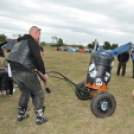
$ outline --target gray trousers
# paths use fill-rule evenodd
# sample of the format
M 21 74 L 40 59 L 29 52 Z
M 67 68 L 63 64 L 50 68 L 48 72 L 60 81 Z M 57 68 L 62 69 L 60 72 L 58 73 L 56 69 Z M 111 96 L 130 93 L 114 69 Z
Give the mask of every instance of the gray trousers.
M 31 71 L 32 72 L 28 71 L 24 72 L 16 71 L 12 71 L 13 80 L 14 80 L 16 84 L 17 83 L 18 86 L 21 91 L 21 94 L 19 99 L 18 106 L 23 109 L 27 109 L 27 107 L 31 94 L 31 93 L 35 96 L 31 99 L 33 99 L 34 105 L 36 110 L 42 109 L 44 106 L 44 91 L 43 91 L 39 80 L 36 73 L 37 72 Z

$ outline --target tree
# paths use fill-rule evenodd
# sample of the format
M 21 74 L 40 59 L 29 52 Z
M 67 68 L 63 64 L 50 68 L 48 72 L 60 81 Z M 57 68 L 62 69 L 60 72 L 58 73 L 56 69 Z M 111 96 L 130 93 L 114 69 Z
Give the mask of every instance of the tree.
M 81 49 L 83 49 L 85 47 L 82 45 L 77 46 Z
M 58 38 L 57 43 L 58 46 L 63 46 L 63 40 L 60 38 Z
M 106 51 L 107 50 L 111 49 L 111 44 L 107 41 L 105 41 L 103 47 Z
M 118 47 L 118 44 L 114 44 L 114 42 L 111 47 L 111 51 L 112 50 Z
M 4 42 L 6 39 L 7 38 L 6 35 L 2 34 L 0 34 L 0 42 Z
M 94 48 L 94 44 L 89 44 L 86 46 L 90 49 L 93 49 Z
M 93 42 L 88 44 L 87 46 L 89 49 L 93 49 L 95 44 L 95 41 L 93 41 Z
M 45 46 L 45 42 L 43 41 L 41 42 L 40 43 L 41 46 Z

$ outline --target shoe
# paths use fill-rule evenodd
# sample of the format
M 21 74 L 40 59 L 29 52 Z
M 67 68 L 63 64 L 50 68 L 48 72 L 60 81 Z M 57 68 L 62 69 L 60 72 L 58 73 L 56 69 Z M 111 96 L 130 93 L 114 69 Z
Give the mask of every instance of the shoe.
M 17 120 L 17 121 L 21 121 L 29 117 L 29 114 L 25 114 L 23 115 L 18 115 Z
M 36 124 L 41 125 L 43 123 L 47 122 L 48 120 L 48 118 L 47 117 L 43 117 L 44 112 L 45 108 L 46 107 L 41 108 L 43 109 L 35 110 L 36 116 Z
M 18 107 L 18 114 L 17 121 L 21 121 L 29 117 L 29 116 L 30 115 L 25 113 L 27 109 L 28 108 L 24 108 Z
M 51 91 L 48 87 L 44 89 L 46 90 L 46 92 L 50 94 L 51 92 Z
M 46 117 L 42 117 L 38 116 L 36 120 L 36 124 L 41 125 L 43 123 L 47 122 L 48 120 L 48 118 Z

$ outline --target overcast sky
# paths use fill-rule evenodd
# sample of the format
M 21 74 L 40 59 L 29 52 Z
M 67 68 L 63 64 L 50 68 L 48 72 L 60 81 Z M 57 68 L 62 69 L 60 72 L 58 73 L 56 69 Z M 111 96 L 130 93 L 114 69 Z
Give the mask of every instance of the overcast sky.
M 71 44 L 77 44 L 86 45 L 93 42 L 96 38 L 101 45 L 104 41 L 108 41 L 112 43 L 124 44 L 130 42 L 134 43 L 134 1 L 130 0 L 17 0 L 0 0 L 0 33 L 6 35 L 11 38 L 15 38 L 14 34 L 22 34 L 28 33 L 29 28 L 34 25 L 39 26 L 42 30 L 41 41 L 52 42 L 52 36 L 57 36 L 58 38 L 62 38 L 64 43 Z

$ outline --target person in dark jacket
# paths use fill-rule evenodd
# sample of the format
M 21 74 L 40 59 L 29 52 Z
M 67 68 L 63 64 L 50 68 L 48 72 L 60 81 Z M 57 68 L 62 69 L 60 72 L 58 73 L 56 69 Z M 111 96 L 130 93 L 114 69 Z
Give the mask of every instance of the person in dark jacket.
M 5 55 L 3 49 L 1 47 L 9 42 L 9 39 L 6 39 L 6 41 L 1 43 L 0 44 L 0 55 L 1 57 L 5 57 Z
M 119 62 L 117 70 L 117 74 L 119 77 L 120 73 L 120 71 L 122 67 L 122 71 L 121 76 L 124 76 L 126 72 L 126 63 L 129 59 L 129 53 L 127 52 L 125 52 L 123 53 L 119 55 L 118 54 L 118 58 L 117 56 Z
M 29 114 L 26 114 L 28 104 L 31 94 L 31 92 L 34 96 L 33 98 L 36 116 L 36 124 L 40 124 L 44 123 L 48 121 L 48 119 L 47 117 L 43 117 L 44 109 L 45 111 L 44 100 L 44 93 L 41 87 L 41 84 L 37 76 L 37 74 L 34 70 L 34 68 L 35 68 L 42 73 L 42 76 L 45 80 L 47 76 L 48 75 L 46 75 L 44 63 L 40 55 L 39 47 L 38 42 L 41 33 L 41 29 L 36 26 L 32 26 L 29 31 L 29 34 L 27 34 L 22 37 L 18 38 L 18 40 L 17 44 L 15 44 L 10 53 L 7 59 L 10 64 L 11 68 L 12 75 L 13 79 L 18 86 L 21 91 L 20 100 L 19 98 L 18 107 L 18 114 L 17 121 L 21 121 L 29 117 Z
M 8 75 L 7 71 L 3 70 L 5 69 L 0 69 L 0 95 L 6 95 L 7 87 Z
M 132 65 L 132 78 L 134 78 L 134 50 L 133 48 L 131 53 Z
M 0 69 L 0 95 L 8 95 L 12 96 L 13 94 L 13 89 L 14 91 L 13 87 L 13 83 L 14 83 L 12 78 L 8 76 L 8 71 L 3 69 Z

